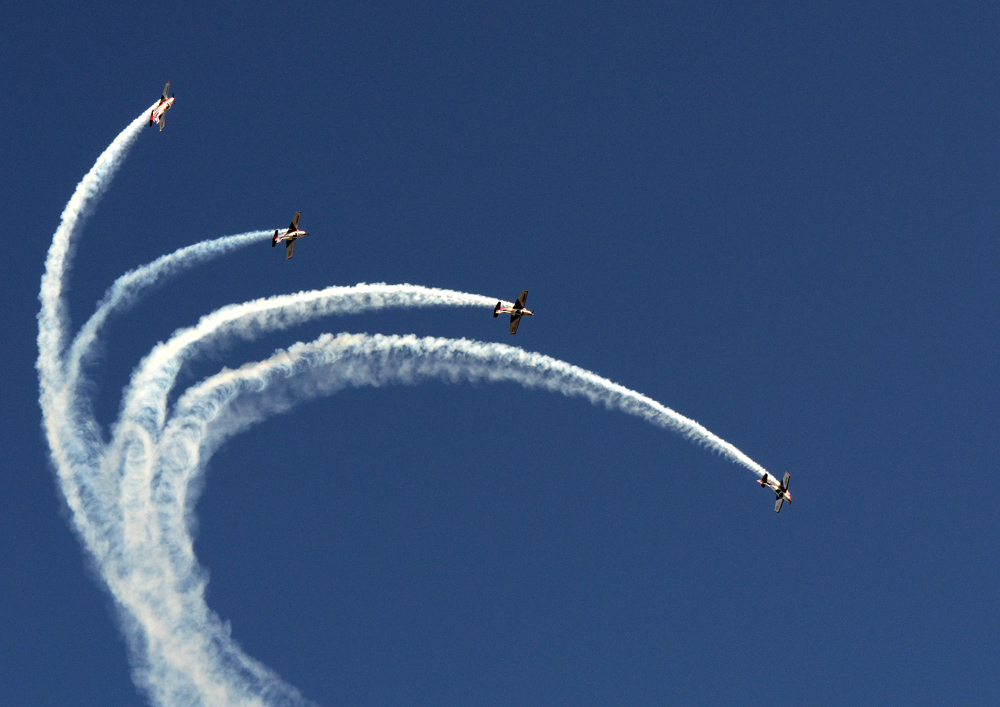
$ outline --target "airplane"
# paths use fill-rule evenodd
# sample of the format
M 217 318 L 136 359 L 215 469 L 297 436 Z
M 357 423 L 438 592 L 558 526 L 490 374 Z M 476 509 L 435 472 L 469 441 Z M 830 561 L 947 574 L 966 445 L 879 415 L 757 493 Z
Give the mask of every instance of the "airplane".
M 286 241 L 286 259 L 292 258 L 294 247 L 294 241 L 300 237 L 308 233 L 298 229 L 298 225 L 301 211 L 295 213 L 290 225 L 285 233 L 279 235 L 279 231 L 275 230 L 272 240 L 272 247 L 276 246 L 279 242 Z
M 510 334 L 515 334 L 519 325 L 521 316 L 532 316 L 533 312 L 524 308 L 524 306 L 528 292 L 526 289 L 520 295 L 512 307 L 504 307 L 500 301 L 495 305 L 493 317 L 498 317 L 500 313 L 508 313 L 511 315 L 510 324 Z
M 165 124 L 165 112 L 171 108 L 175 99 L 172 94 L 168 99 L 168 94 L 170 87 L 170 82 L 168 81 L 165 86 L 162 96 L 157 104 L 151 112 L 149 125 L 152 126 L 154 123 L 159 124 L 159 130 L 162 131 Z
M 775 491 L 776 495 L 775 512 L 779 513 L 784 501 L 791 503 L 792 499 L 790 492 L 788 491 L 790 474 L 786 472 L 781 483 L 777 484 L 777 479 L 766 473 L 758 482 L 762 487 L 769 488 Z

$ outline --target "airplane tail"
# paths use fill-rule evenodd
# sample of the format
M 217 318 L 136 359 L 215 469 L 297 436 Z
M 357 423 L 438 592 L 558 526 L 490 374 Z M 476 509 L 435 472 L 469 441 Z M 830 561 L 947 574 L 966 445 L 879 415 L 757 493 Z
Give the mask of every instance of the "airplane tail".
M 276 246 L 278 234 L 278 230 L 275 230 L 272 239 L 272 247 Z
M 493 315 L 496 319 L 499 315 L 499 311 L 502 307 L 502 303 L 501 302 L 497 302 L 496 306 L 495 306 Z

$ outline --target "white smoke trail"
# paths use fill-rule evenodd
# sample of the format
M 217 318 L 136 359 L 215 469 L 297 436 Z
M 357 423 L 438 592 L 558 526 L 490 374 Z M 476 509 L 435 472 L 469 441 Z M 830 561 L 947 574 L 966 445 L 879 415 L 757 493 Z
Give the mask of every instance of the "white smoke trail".
M 71 510 L 75 527 L 95 556 L 100 556 L 105 544 L 91 516 L 100 510 L 101 499 L 83 494 L 77 476 L 80 471 L 96 469 L 99 452 L 99 431 L 93 422 L 83 421 L 70 432 L 66 426 L 53 423 L 55 416 L 65 419 L 67 411 L 61 408 L 66 399 L 59 399 L 58 392 L 66 383 L 62 357 L 67 331 L 67 318 L 64 291 L 77 235 L 83 224 L 110 183 L 147 120 L 152 106 L 132 121 L 101 154 L 91 169 L 78 184 L 63 212 L 49 249 L 41 282 L 38 343 L 39 355 L 36 365 L 40 383 L 40 400 L 47 439 L 66 502 Z
M 67 360 L 70 367 L 83 364 L 92 353 L 94 344 L 101 329 L 112 314 L 132 305 L 143 292 L 159 282 L 212 259 L 271 236 L 272 230 L 260 230 L 203 241 L 184 247 L 128 272 L 117 279 L 105 294 L 93 314 L 75 337 Z M 76 370 L 71 370 L 67 377 L 71 379 L 75 377 Z
M 699 424 L 649 398 L 571 364 L 505 345 L 411 336 L 324 335 L 310 344 L 297 344 L 263 361 L 220 373 L 182 393 L 169 416 L 167 400 L 182 366 L 196 351 L 234 339 L 250 339 L 319 317 L 395 307 L 458 306 L 492 307 L 496 298 L 412 285 L 362 284 L 267 298 L 221 308 L 157 346 L 141 361 L 126 390 L 119 419 L 106 443 L 92 413 L 84 371 L 109 315 L 131 304 L 145 289 L 191 265 L 266 236 L 269 232 L 255 232 L 194 244 L 119 277 L 65 353 L 67 337 L 65 290 L 75 235 L 148 118 L 145 112 L 115 139 L 76 189 L 54 237 L 42 281 L 38 363 L 43 419 L 59 483 L 72 513 L 72 520 L 99 574 L 115 600 L 130 650 L 134 681 L 157 705 L 303 705 L 301 694 L 243 652 L 205 602 L 206 574 L 198 565 L 192 541 L 193 509 L 206 460 L 224 438 L 300 401 L 351 386 L 419 383 L 424 380 L 509 382 L 586 399 L 682 434 L 762 476 L 768 473 L 746 455 Z
M 262 299 L 222 308 L 202 318 L 196 326 L 177 331 L 168 342 L 156 346 L 133 374 L 122 411 L 121 426 L 114 437 L 126 442 L 129 428 L 139 424 L 146 434 L 154 435 L 163 428 L 166 417 L 166 400 L 182 364 L 197 348 L 227 337 L 251 339 L 270 331 L 286 328 L 316 317 L 396 307 L 451 306 L 490 306 L 496 298 L 447 290 L 410 285 L 360 284 L 353 287 L 336 287 Z M 604 401 L 619 398 L 629 403 L 615 406 L 622 408 L 657 412 L 640 415 L 728 458 L 761 476 L 768 472 L 733 445 L 718 437 L 696 422 L 636 392 L 568 364 L 560 364 L 580 374 L 571 376 L 583 395 L 594 400 L 594 395 L 583 390 L 602 388 Z
M 47 256 L 41 285 L 40 298 L 42 306 L 39 316 L 39 348 L 46 356 L 39 356 L 39 367 L 58 361 L 62 353 L 67 328 L 64 295 L 65 283 L 75 244 L 75 237 L 105 191 L 147 121 L 155 104 L 134 119 L 113 141 L 98 158 L 91 169 L 78 184 L 71 198 L 64 209 Z M 50 376 L 55 372 L 45 371 Z
M 199 345 L 226 335 L 247 338 L 315 316 L 391 306 L 442 304 L 488 305 L 496 300 L 411 286 L 360 285 L 255 301 L 224 309 L 203 318 L 197 326 L 179 332 L 146 359 L 133 378 L 128 394 L 135 404 L 126 404 L 114 441 L 143 452 L 131 460 L 126 450 L 114 455 L 112 463 L 125 465 L 124 476 L 135 482 L 123 489 L 121 510 L 126 537 L 150 539 L 154 548 L 165 542 L 169 564 L 154 561 L 158 556 L 145 542 L 135 542 L 128 550 L 128 555 L 145 560 L 147 576 L 157 578 L 143 584 L 189 587 L 177 597 L 190 605 L 189 615 L 210 616 L 203 602 L 204 586 L 191 579 L 200 576 L 187 528 L 197 489 L 197 470 L 201 468 L 201 448 L 212 449 L 223 436 L 259 420 L 270 411 L 290 406 L 294 400 L 319 394 L 343 385 L 377 385 L 389 382 L 414 382 L 425 377 L 444 377 L 453 380 L 510 381 L 588 399 L 624 411 L 682 434 L 761 474 L 768 473 L 739 450 L 696 423 L 649 398 L 570 364 L 503 345 L 444 340 L 389 337 L 321 339 L 316 346 L 298 345 L 262 364 L 214 377 L 207 388 L 195 387 L 179 399 L 173 416 L 166 418 L 166 397 L 185 358 Z M 257 399 L 229 417 L 211 440 L 192 423 L 208 410 L 226 382 L 238 380 L 240 386 L 263 387 L 268 371 L 290 371 L 303 362 L 328 368 L 328 378 L 293 378 L 294 394 L 286 398 Z M 381 365 L 381 379 L 359 369 L 377 364 Z M 386 356 L 399 358 L 396 367 L 386 365 Z M 158 436 L 165 425 L 169 432 Z
M 158 635 L 144 637 L 162 672 L 169 665 L 176 674 L 164 684 L 192 684 L 189 667 L 219 663 L 219 652 L 225 652 L 231 662 L 244 658 L 205 603 L 205 572 L 198 567 L 190 527 L 201 474 L 211 454 L 224 439 L 301 401 L 348 387 L 412 384 L 434 379 L 450 382 L 512 382 L 525 386 L 584 398 L 611 409 L 618 409 L 702 443 L 706 435 L 731 448 L 699 425 L 651 399 L 571 364 L 502 344 L 426 337 L 341 334 L 337 336 L 326 334 L 308 344 L 298 343 L 266 360 L 221 372 L 186 391 L 179 399 L 157 442 L 150 441 L 149 455 L 127 465 L 126 475 L 145 479 L 136 486 L 143 492 L 123 501 L 122 508 L 128 530 L 123 562 L 129 568 L 127 582 L 115 593 L 131 613 L 154 618 Z M 242 683 L 217 680 L 202 687 L 233 690 Z M 733 447 L 727 456 L 758 466 Z M 276 692 L 281 684 L 274 675 L 270 684 L 261 677 L 254 684 L 269 684 Z M 180 607 L 168 613 L 157 608 L 163 604 Z M 172 650 L 174 644 L 188 646 L 183 654 Z
M 335 286 L 324 289 L 270 297 L 224 307 L 201 318 L 197 325 L 177 331 L 168 342 L 157 345 L 143 361 L 133 375 L 126 393 L 121 419 L 140 424 L 148 431 L 161 430 L 166 414 L 166 396 L 172 388 L 182 364 L 199 348 L 233 337 L 248 340 L 268 332 L 284 329 L 322 316 L 366 312 L 388 308 L 408 308 L 442 306 L 493 308 L 496 298 L 443 289 L 410 285 L 362 284 L 349 287 Z
M 152 105 L 124 129 L 104 152 L 78 186 L 63 213 L 47 257 L 40 290 L 38 371 L 43 422 L 54 466 L 75 527 L 101 576 L 116 599 L 122 589 L 120 577 L 128 571 L 119 561 L 121 535 L 116 519 L 121 517 L 115 485 L 105 483 L 98 473 L 103 463 L 104 451 L 96 421 L 72 408 L 74 396 L 65 394 L 69 388 L 80 390 L 78 356 L 71 357 L 75 365 L 68 372 L 63 353 L 68 334 L 65 293 L 76 237 L 148 119 Z M 302 700 L 294 689 L 283 685 L 265 668 L 241 653 L 233 659 L 231 645 L 221 652 L 230 673 L 235 690 L 202 677 L 212 666 L 189 662 L 184 668 L 197 687 L 187 687 L 184 680 L 171 682 L 162 678 L 163 668 L 144 643 L 141 634 L 158 635 L 156 617 L 130 613 L 119 603 L 122 624 L 133 652 L 134 662 L 147 667 L 135 669 L 136 682 L 159 704 L 300 704 Z M 110 310 L 125 303 L 135 290 L 127 287 L 109 293 L 108 307 L 98 313 L 90 333 L 86 329 L 76 352 L 85 353 L 91 343 L 88 336 L 97 332 Z M 172 656 L 189 655 L 192 646 L 173 643 Z M 160 262 L 159 275 L 170 274 L 170 263 Z M 134 630 L 141 624 L 142 632 Z
M 160 617 L 166 637 L 184 636 L 184 645 L 197 644 L 200 637 L 211 636 L 215 645 L 219 644 L 218 623 L 204 601 L 204 573 L 197 564 L 190 528 L 201 475 L 213 451 L 227 438 L 302 401 L 349 387 L 414 384 L 433 379 L 449 382 L 507 382 L 586 399 L 611 409 L 617 409 L 703 443 L 708 437 L 727 449 L 726 456 L 766 471 L 699 425 L 653 400 L 585 370 L 550 357 L 501 344 L 427 337 L 344 334 L 325 334 L 309 344 L 298 343 L 268 359 L 221 372 L 187 390 L 178 400 L 151 457 L 141 464 L 156 471 L 148 476 L 147 497 L 129 502 L 131 536 L 138 539 L 128 550 L 132 565 L 143 567 L 145 589 L 157 588 L 160 593 L 129 591 L 130 610 L 137 613 L 157 613 L 141 603 L 152 596 L 186 608 L 174 616 L 181 624 L 169 626 L 170 617 Z
M 129 482 L 121 490 L 122 524 L 129 538 L 145 526 L 150 502 L 148 490 L 153 482 L 155 451 L 159 436 L 167 418 L 167 397 L 185 360 L 200 348 L 233 336 L 248 339 L 266 332 L 282 329 L 321 316 L 370 311 L 393 307 L 464 306 L 492 307 L 497 299 L 449 290 L 409 285 L 360 284 L 352 287 L 336 287 L 262 299 L 225 307 L 203 317 L 196 326 L 178 331 L 166 342 L 156 346 L 135 371 L 125 394 L 125 401 L 111 441 L 105 453 L 103 477 L 107 479 L 128 478 Z
M 141 294 L 161 281 L 192 267 L 269 236 L 272 231 L 262 230 L 213 239 L 187 246 L 128 272 L 118 278 L 105 294 L 94 312 L 74 338 L 64 362 L 64 384 L 50 389 L 51 407 L 74 415 L 79 425 L 87 425 L 92 418 L 89 399 L 84 396 L 86 382 L 81 376 L 81 368 L 93 356 L 98 334 L 111 315 L 132 305 Z M 88 447 L 96 447 L 96 428 L 90 436 L 95 439 Z
M 188 390 L 178 401 L 161 440 L 160 451 L 176 441 L 170 436 L 183 430 L 202 449 L 214 449 L 225 438 L 309 398 L 329 394 L 347 386 L 379 386 L 393 383 L 412 384 L 435 378 L 450 382 L 511 382 L 572 397 L 581 397 L 610 409 L 616 409 L 683 436 L 718 453 L 762 476 L 767 471 L 730 443 L 719 438 L 698 423 L 648 397 L 581 368 L 551 357 L 502 344 L 430 337 L 351 334 L 323 335 L 309 344 L 299 343 L 266 359 L 234 370 L 226 369 Z M 241 406 L 239 413 L 220 418 L 220 411 L 230 406 L 238 396 L 253 396 L 253 404 Z M 284 393 L 274 393 L 275 382 L 283 379 Z M 215 421 L 212 436 L 200 421 Z
M 249 339 L 268 331 L 287 327 L 317 316 L 390 307 L 441 306 L 489 306 L 495 299 L 476 295 L 407 285 L 392 286 L 380 284 L 330 288 L 259 300 L 223 308 L 203 318 L 196 326 L 178 331 L 167 343 L 158 345 L 133 375 L 108 459 L 112 468 L 118 468 L 130 453 L 141 453 L 142 464 L 131 465 L 127 475 L 137 482 L 124 491 L 125 528 L 140 527 L 145 523 L 145 492 L 152 480 L 154 469 L 148 447 L 157 445 L 157 437 L 166 420 L 166 400 L 184 360 L 198 347 L 227 336 L 237 336 Z M 642 416 L 649 421 L 671 429 L 762 476 L 767 472 L 737 448 L 713 434 L 701 425 L 650 399 L 624 387 L 569 365 L 545 359 L 544 363 L 551 372 L 558 366 L 565 367 L 566 384 L 561 392 L 585 396 Z
M 151 582 L 150 566 L 168 567 L 163 557 L 153 552 L 126 553 L 121 546 L 150 548 L 148 528 L 123 524 L 122 531 L 105 555 L 104 572 L 112 593 L 124 609 L 124 622 L 133 627 L 129 634 L 133 651 L 144 653 L 145 659 L 137 663 L 134 673 L 135 681 L 161 704 L 186 703 L 179 696 L 189 693 L 205 696 L 205 704 L 255 704 L 260 694 L 270 694 L 267 704 L 302 703 L 301 696 L 264 667 L 235 648 L 223 626 L 202 601 L 185 605 L 183 611 L 178 610 L 180 603 L 174 602 L 174 609 L 166 615 L 172 618 L 170 632 L 163 629 L 165 619 L 136 598 L 168 594 L 161 588 L 173 585 L 160 574 L 158 582 Z M 80 377 L 81 366 L 91 357 L 100 330 L 112 314 L 133 304 L 144 291 L 161 281 L 195 265 L 271 236 L 270 230 L 245 233 L 201 242 L 180 249 L 123 275 L 113 284 L 74 340 L 67 358 L 67 384 L 59 394 L 67 397 L 63 409 L 75 409 L 78 420 L 92 420 L 89 402 L 82 394 L 87 382 Z M 221 681 L 210 676 L 205 666 L 227 666 L 239 668 Z M 263 687 L 255 695 L 231 687 L 249 682 Z M 130 480 L 124 480 L 118 496 L 124 496 Z M 198 626 L 198 631 L 182 630 L 186 626 Z M 97 478 L 91 478 L 91 486 L 100 483 Z

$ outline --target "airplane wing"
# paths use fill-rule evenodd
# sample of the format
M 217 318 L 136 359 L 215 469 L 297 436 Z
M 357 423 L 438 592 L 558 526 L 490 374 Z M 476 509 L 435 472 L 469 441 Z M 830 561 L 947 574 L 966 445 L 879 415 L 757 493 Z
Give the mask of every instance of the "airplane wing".
M 783 491 L 787 490 L 789 485 L 790 473 L 786 472 L 782 481 L 781 486 L 781 490 Z
M 775 511 L 776 513 L 780 512 L 784 499 L 783 497 L 779 497 L 776 501 L 775 506 Z
M 520 294 L 513 308 L 519 309 L 523 309 L 525 305 L 526 299 L 528 292 L 529 291 L 525 290 Z
M 295 213 L 295 215 L 293 219 L 290 224 L 289 231 L 293 231 L 298 230 L 298 226 L 299 220 L 301 213 L 301 211 Z
M 286 241 L 286 259 L 291 259 L 293 255 L 294 246 L 295 242 L 294 240 L 289 240 L 291 241 Z
M 512 314 L 510 324 L 510 334 L 515 334 L 518 328 L 521 317 L 521 314 Z
M 159 131 L 163 131 L 165 124 L 165 117 L 166 113 L 165 112 L 160 116 L 159 121 Z
M 168 97 L 170 85 L 170 82 L 168 81 L 165 86 L 161 99 L 162 100 L 166 100 Z

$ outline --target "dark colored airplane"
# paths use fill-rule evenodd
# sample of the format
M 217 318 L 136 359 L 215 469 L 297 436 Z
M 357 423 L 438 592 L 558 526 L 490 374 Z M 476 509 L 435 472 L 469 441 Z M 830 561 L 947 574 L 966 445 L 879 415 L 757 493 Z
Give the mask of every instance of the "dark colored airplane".
M 520 295 L 515 303 L 510 307 L 503 306 L 502 302 L 497 302 L 494 311 L 494 318 L 498 317 L 500 313 L 508 313 L 511 315 L 510 324 L 510 334 L 515 334 L 519 325 L 521 316 L 532 316 L 533 312 L 524 308 L 525 303 L 528 292 L 526 289 Z
M 790 476 L 790 473 L 785 473 L 784 477 L 780 484 L 777 483 L 777 479 L 766 473 L 758 482 L 763 487 L 772 489 L 776 494 L 775 513 L 780 512 L 782 505 L 785 501 L 791 503 L 792 499 L 791 495 L 788 489 Z
M 308 233 L 298 229 L 298 225 L 301 213 L 301 211 L 295 213 L 290 225 L 284 234 L 280 234 L 276 229 L 272 238 L 272 247 L 274 247 L 280 242 L 284 241 L 286 244 L 286 259 L 292 258 L 294 247 L 294 241 L 302 236 Z

